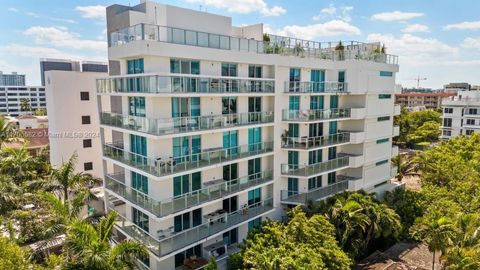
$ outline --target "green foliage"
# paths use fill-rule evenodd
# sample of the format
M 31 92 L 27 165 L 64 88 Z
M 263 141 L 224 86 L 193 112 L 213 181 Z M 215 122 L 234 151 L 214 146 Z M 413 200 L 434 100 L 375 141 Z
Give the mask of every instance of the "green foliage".
M 422 216 L 424 211 L 424 201 L 423 194 L 418 192 L 397 188 L 391 192 L 387 192 L 384 197 L 385 203 L 397 213 L 400 217 L 403 227 L 403 236 L 408 238 L 408 230 L 414 223 L 417 218 Z
M 0 237 L 0 269 L 7 269 L 30 270 L 31 265 L 27 259 L 27 253 L 14 243 L 5 238 Z
M 404 177 L 407 176 L 417 176 L 419 171 L 419 165 L 413 154 L 400 154 L 392 158 L 392 165 L 396 166 L 397 168 L 397 173 L 395 177 L 397 181 L 401 182 Z
M 213 257 L 214 256 L 210 257 L 209 263 L 204 267 L 204 270 L 217 270 L 218 268 L 215 258 Z
M 402 146 L 413 148 L 415 144 L 425 142 L 429 143 L 438 141 L 440 131 L 439 127 L 441 123 L 441 113 L 433 110 L 428 110 L 413 112 L 408 112 L 406 109 L 402 108 L 400 115 L 395 118 L 395 125 L 399 125 L 400 129 L 400 135 L 396 139 L 395 143 Z
M 351 261 L 348 257 L 338 246 L 334 236 L 334 227 L 330 224 L 326 218 L 320 215 L 315 215 L 309 218 L 297 207 L 289 213 L 290 219 L 286 225 L 276 221 L 268 221 L 264 223 L 257 233 L 249 234 L 245 244 L 239 254 L 231 257 L 235 261 L 229 263 L 229 269 L 266 269 L 264 270 L 276 269 L 350 269 Z M 238 265 L 241 257 L 243 260 L 241 267 Z

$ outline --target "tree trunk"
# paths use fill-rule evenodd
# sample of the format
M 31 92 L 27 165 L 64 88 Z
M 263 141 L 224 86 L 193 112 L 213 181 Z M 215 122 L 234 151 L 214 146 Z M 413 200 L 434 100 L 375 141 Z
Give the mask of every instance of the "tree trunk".
M 66 203 L 68 200 L 68 187 L 64 187 L 63 193 L 64 191 L 64 202 Z
M 435 270 L 435 249 L 433 252 L 432 268 L 432 270 Z

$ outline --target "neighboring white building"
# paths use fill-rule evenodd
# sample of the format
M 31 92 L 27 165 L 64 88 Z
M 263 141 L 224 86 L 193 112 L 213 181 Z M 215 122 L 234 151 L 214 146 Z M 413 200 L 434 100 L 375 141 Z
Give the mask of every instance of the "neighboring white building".
M 444 99 L 442 105 L 443 114 L 442 119 L 442 124 L 441 128 L 442 130 L 441 139 L 447 139 L 461 135 L 470 135 L 471 133 L 480 131 L 480 90 L 472 90 L 470 91 L 458 91 L 456 96 Z
M 10 123 L 17 129 L 23 130 L 24 129 L 29 129 L 48 128 L 48 117 L 46 116 L 40 116 L 28 114 L 23 114 L 16 117 L 10 116 L 6 116 L 5 119 Z
M 31 114 L 33 111 L 46 108 L 46 104 L 45 89 L 43 86 L 0 86 L 0 114 L 4 114 L 12 116 L 17 116 L 23 113 Z M 31 109 L 32 110 L 22 110 L 22 102 L 24 99 L 28 99 Z
M 96 83 L 96 78 L 107 76 L 108 73 L 70 71 L 47 71 L 45 74 L 46 78 L 47 108 L 49 119 L 50 161 L 53 166 L 58 166 L 69 159 L 75 151 L 78 155 L 78 161 L 76 171 L 89 173 L 97 177 L 102 177 L 101 144 L 99 133 L 99 119 L 97 107 Z
M 232 18 L 147 1 L 132 7 L 115 5 L 107 7 L 107 28 L 109 39 L 110 77 L 97 80 L 102 139 L 106 197 L 108 211 L 116 211 L 122 218 L 116 225 L 115 241 L 132 238 L 144 242 L 151 252 L 141 266 L 152 269 L 197 269 L 213 255 L 222 266 L 225 262 L 226 254 L 234 252 L 250 230 L 267 218 L 280 219 L 285 215 L 284 208 L 319 200 L 345 190 L 385 191 L 396 186 L 389 182 L 394 172 L 389 159 L 399 151 L 392 147 L 392 136 L 398 136 L 399 128 L 393 126 L 393 116 L 400 114 L 400 106 L 394 106 L 395 77 L 398 67 L 397 56 L 375 53 L 380 43 L 343 42 L 343 47 L 334 43 L 322 43 L 269 35 L 269 42 L 263 42 L 263 24 L 233 28 Z

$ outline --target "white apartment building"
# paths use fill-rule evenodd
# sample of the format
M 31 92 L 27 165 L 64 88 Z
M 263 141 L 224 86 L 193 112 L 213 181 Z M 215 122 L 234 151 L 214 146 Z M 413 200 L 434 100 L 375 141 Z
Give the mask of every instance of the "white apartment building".
M 380 43 L 342 42 L 343 46 L 328 42 L 323 43 L 264 34 L 262 24 L 234 28 L 231 18 L 147 1 L 132 7 L 114 5 L 107 8 L 107 27 L 109 38 L 110 77 L 97 80 L 97 87 L 103 150 L 107 211 L 117 211 L 120 217 L 116 227 L 115 241 L 135 239 L 146 244 L 151 254 L 139 264 L 145 269 L 198 269 L 213 255 L 222 266 L 228 253 L 234 252 L 250 230 L 267 218 L 280 219 L 285 215 L 283 209 L 322 199 L 342 191 L 363 189 L 377 193 L 393 187 L 389 182 L 393 172 L 389 159 L 399 151 L 392 147 L 392 136 L 398 136 L 399 128 L 393 126 L 393 116 L 400 114 L 400 106 L 394 106 L 395 75 L 398 70 L 397 56 L 374 53 Z
M 469 91 L 458 91 L 456 96 L 443 99 L 442 107 L 443 115 L 442 114 L 441 139 L 447 139 L 461 135 L 469 135 L 475 132 L 480 132 L 480 90 L 473 90 Z
M 78 161 L 76 167 L 76 172 L 85 172 L 97 177 L 103 178 L 101 142 L 99 132 L 99 120 L 96 90 L 96 79 L 100 77 L 105 77 L 109 73 L 70 71 L 45 71 L 46 84 L 47 112 L 48 110 L 49 124 L 50 159 L 52 166 L 59 166 L 70 158 L 76 152 L 78 156 Z
M 36 110 L 46 108 L 46 104 L 45 89 L 43 86 L 0 86 L 0 114 L 3 114 L 13 116 L 17 116 L 23 113 L 31 113 Z M 25 110 L 24 107 L 22 111 L 22 103 L 24 99 L 28 100 L 31 110 Z

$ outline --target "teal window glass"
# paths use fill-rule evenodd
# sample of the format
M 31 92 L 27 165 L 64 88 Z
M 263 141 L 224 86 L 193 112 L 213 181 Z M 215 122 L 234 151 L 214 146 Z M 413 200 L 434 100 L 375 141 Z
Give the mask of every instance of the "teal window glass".
M 315 164 L 321 162 L 322 162 L 322 150 L 313 150 L 308 152 L 309 160 L 309 165 Z
M 222 234 L 224 244 L 225 244 L 228 246 L 233 244 L 238 243 L 238 228 L 235 228 L 227 232 L 223 233 L 223 236 Z
M 332 173 L 328 173 L 327 177 L 328 181 L 328 183 L 329 185 L 335 183 L 336 181 L 336 172 L 330 172 Z
M 377 120 L 378 122 L 385 121 L 389 121 L 390 120 L 390 116 L 381 116 L 383 117 L 378 117 Z
M 249 179 L 255 179 L 257 176 L 261 171 L 261 158 L 254 158 L 256 159 L 252 159 L 248 160 L 248 171 Z
M 299 137 L 299 124 L 289 123 L 288 134 L 289 137 Z
M 237 113 L 237 97 L 222 97 L 222 114 L 232 114 Z
M 193 210 L 193 211 L 178 215 L 174 217 L 174 230 L 175 232 L 179 232 L 200 225 L 202 220 L 202 210 L 200 207 L 199 209 Z
M 288 196 L 290 196 L 298 194 L 298 178 L 288 178 Z
M 338 129 L 338 122 L 336 121 L 332 121 L 330 122 L 329 123 L 329 133 L 330 135 L 338 133 L 337 131 Z
M 339 104 L 338 99 L 339 101 L 339 96 L 330 96 L 330 108 L 333 109 L 338 108 Z
M 299 164 L 298 151 L 288 151 L 288 164 L 291 165 L 295 165 L 291 167 L 293 167 L 296 168 L 298 165 Z
M 261 188 L 256 188 L 258 189 L 250 190 L 248 193 L 248 205 L 251 206 L 256 204 L 260 202 L 261 200 Z
M 389 138 L 385 138 L 383 139 L 379 139 L 375 142 L 378 144 L 386 143 L 389 142 Z
M 191 137 L 191 146 L 192 160 L 198 160 L 202 157 L 200 157 L 201 149 L 201 135 L 195 135 Z
M 236 130 L 232 131 L 227 131 L 223 133 L 223 148 L 229 150 L 227 150 L 228 154 L 237 154 L 238 139 L 238 131 Z
M 223 180 L 226 181 L 228 181 L 239 178 L 238 177 L 238 163 L 234 163 L 232 164 L 224 165 L 223 168 Z M 250 170 L 250 164 L 249 165 L 249 172 Z M 250 162 L 250 160 L 248 161 Z
M 391 99 L 391 94 L 379 94 L 378 97 L 380 99 Z
M 300 101 L 300 97 L 298 96 L 290 96 L 289 99 L 289 110 L 299 110 L 300 104 L 299 105 Z
M 149 219 L 148 215 L 133 207 L 132 208 L 132 222 L 136 225 L 142 229 L 146 232 L 149 232 Z
M 145 176 L 132 171 L 131 174 L 131 187 L 136 190 L 140 191 L 143 193 L 148 194 L 148 177 Z
M 289 81 L 292 82 L 300 82 L 300 68 L 290 68 L 289 75 Z
M 237 64 L 233 63 L 222 63 L 221 66 L 221 75 L 223 76 L 227 76 L 236 77 L 237 75 Z
M 260 97 L 249 97 L 248 100 L 248 112 L 251 113 L 257 113 L 255 114 L 249 114 L 249 119 L 247 119 L 251 122 L 255 121 L 255 122 L 260 120 L 260 116 L 258 113 L 262 111 L 262 98 Z
M 172 117 L 186 117 L 190 116 L 193 117 L 200 116 L 200 97 L 184 98 L 172 97 L 171 102 L 172 113 Z
M 143 97 L 130 97 L 128 98 L 129 102 L 129 115 L 136 116 L 144 117 L 146 116 L 145 103 L 145 98 Z
M 198 244 L 200 245 L 195 246 L 184 251 L 178 253 L 174 255 L 175 268 L 181 267 L 183 268 L 184 267 L 185 259 L 195 256 L 198 258 L 202 257 L 203 251 L 202 244 Z
M 248 223 L 248 230 L 249 232 L 255 229 L 257 229 L 261 227 L 261 223 L 262 221 L 260 216 L 259 218 L 257 218 L 249 222 Z
M 322 176 L 315 176 L 317 177 L 309 178 L 308 181 L 308 190 L 316 189 L 322 187 Z
M 324 108 L 324 96 L 311 96 L 310 99 L 310 109 L 315 110 L 325 109 Z
M 131 134 L 130 137 L 130 151 L 136 154 L 142 155 L 145 156 L 147 155 L 147 147 L 146 138 L 141 136 Z
M 337 156 L 337 148 L 335 147 L 332 147 L 328 148 L 328 159 L 331 160 L 336 158 Z
M 380 71 L 380 76 L 385 77 L 391 77 L 393 76 L 393 72 L 387 71 Z
M 252 128 L 248 129 L 248 139 L 249 151 L 256 151 L 261 149 L 261 141 L 262 135 L 261 128 L 259 127 L 255 128 Z
M 251 78 L 262 78 L 262 66 L 258 65 L 249 65 L 249 70 L 248 77 Z
M 127 73 L 130 74 L 137 74 L 144 73 L 144 59 L 142 58 L 138 59 L 127 60 Z
M 170 71 L 171 73 L 190 74 L 199 75 L 200 73 L 200 62 L 197 60 L 176 59 L 171 59 L 170 62 Z
M 345 81 L 345 71 L 339 71 L 338 74 L 338 82 L 344 83 Z
M 376 166 L 378 166 L 388 163 L 388 160 L 381 160 L 383 161 L 376 162 Z
M 316 137 L 323 136 L 323 123 L 316 123 L 312 124 L 309 124 L 309 137 Z
M 325 80 L 325 71 L 323 70 L 311 70 L 311 74 L 312 90 L 314 92 L 324 92 L 325 90 L 323 81 L 324 82 Z
M 190 144 L 188 135 L 183 137 L 177 137 L 173 138 L 173 157 L 177 163 L 190 160 L 189 159 L 190 151 Z
M 174 197 L 180 196 L 186 193 L 190 192 L 190 184 L 189 175 L 187 174 L 188 175 L 177 176 L 173 178 L 173 185 Z

